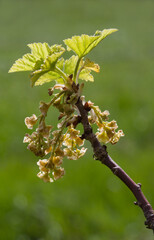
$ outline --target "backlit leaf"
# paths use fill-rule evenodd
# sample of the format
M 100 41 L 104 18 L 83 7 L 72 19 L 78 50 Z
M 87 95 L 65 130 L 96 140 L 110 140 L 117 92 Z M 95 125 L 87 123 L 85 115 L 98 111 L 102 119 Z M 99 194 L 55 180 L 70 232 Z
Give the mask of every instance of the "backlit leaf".
M 35 86 L 42 85 L 45 83 L 50 82 L 54 80 L 58 82 L 60 81 L 60 78 L 62 83 L 62 80 L 59 74 L 52 71 L 49 72 L 44 74 L 38 79 L 39 80 L 35 82 Z
M 58 53 L 54 53 L 51 55 L 46 57 L 46 58 L 43 63 L 42 65 L 41 63 L 40 69 L 37 70 L 32 72 L 31 75 L 31 83 L 33 87 L 35 83 L 43 74 L 44 74 L 50 71 L 54 71 L 56 63 L 61 55 L 64 53 L 62 52 L 56 52 Z M 45 81 L 44 82 L 45 84 Z
M 50 62 L 54 62 L 54 58 L 56 61 L 57 57 L 60 57 L 65 50 L 61 45 L 54 45 L 50 47 L 47 43 L 31 43 L 33 44 L 28 44 L 28 46 L 31 50 L 31 53 L 26 54 L 21 58 L 16 61 L 13 65 L 9 71 L 10 74 L 10 72 L 27 71 L 31 71 L 38 70 L 44 65 L 43 69 L 48 63 L 48 59 L 46 60 L 47 57 L 51 56 Z
M 63 83 L 63 80 L 59 74 L 55 72 L 51 71 L 50 71 L 46 73 L 45 73 L 41 76 L 39 78 L 35 83 L 35 86 L 42 85 L 45 83 L 50 82 L 54 80 L 59 83 Z M 58 61 L 56 65 L 58 68 L 63 69 L 64 59 L 62 58 L 59 60 Z
M 68 75 L 70 75 L 74 73 L 75 68 L 78 58 L 78 57 L 74 55 L 73 54 L 70 58 L 65 61 L 64 68 L 64 72 Z
M 94 78 L 92 74 L 91 75 L 91 70 L 87 69 L 83 69 L 85 70 L 82 70 L 79 76 L 79 79 L 87 81 L 91 81 L 92 83 L 94 80 Z
M 53 45 L 50 47 L 51 51 L 51 53 L 64 52 L 65 50 L 64 46 L 63 48 L 62 45 L 58 45 L 56 44 L 54 45 Z
M 64 41 L 68 48 L 66 49 L 74 51 L 79 57 L 80 58 L 81 58 L 89 53 L 93 48 L 97 46 L 100 41 L 101 41 L 106 37 L 112 33 L 117 31 L 117 29 L 105 29 L 102 31 L 96 31 L 96 33 L 92 36 L 87 35 L 83 34 L 80 36 L 74 36 L 65 40 Z
M 75 67 L 78 60 L 78 56 L 73 55 L 73 56 L 66 60 L 64 64 L 64 71 L 68 76 L 74 73 Z M 91 73 L 91 69 L 84 69 L 80 72 L 79 77 L 79 79 L 87 81 L 94 81 L 94 79 L 92 75 L 89 73 Z M 79 67 L 80 68 L 82 64 L 82 61 Z
M 41 58 L 45 59 L 47 56 L 51 54 L 51 50 L 48 44 L 46 43 L 31 43 L 33 44 L 28 44 L 28 46 L 31 50 L 32 55 L 36 57 L 36 59 L 40 59 Z
M 92 70 L 98 73 L 100 70 L 100 66 L 97 64 L 93 62 L 88 59 L 86 59 L 84 63 L 84 68 Z
M 17 60 L 16 61 L 11 68 L 10 67 L 9 73 L 13 72 L 24 71 L 32 71 L 34 69 L 36 61 L 36 58 L 31 54 L 25 54 L 23 57 Z

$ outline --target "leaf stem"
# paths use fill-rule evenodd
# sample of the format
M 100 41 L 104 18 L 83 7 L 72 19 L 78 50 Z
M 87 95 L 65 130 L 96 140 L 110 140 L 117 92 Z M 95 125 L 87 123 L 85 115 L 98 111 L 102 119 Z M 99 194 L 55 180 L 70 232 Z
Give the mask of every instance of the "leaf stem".
M 78 84 L 77 73 L 81 59 L 82 58 L 78 58 L 78 59 L 75 69 L 73 79 L 76 84 Z
M 56 94 L 54 98 L 50 101 L 49 106 L 51 106 L 57 98 L 59 98 L 62 94 L 66 92 L 66 90 L 62 90 L 60 93 Z
M 55 72 L 56 72 L 63 78 L 65 83 L 68 81 L 68 77 L 61 69 L 56 66 L 55 68 Z
M 84 67 L 84 63 L 78 71 L 76 77 L 76 83 L 78 83 L 79 76 Z

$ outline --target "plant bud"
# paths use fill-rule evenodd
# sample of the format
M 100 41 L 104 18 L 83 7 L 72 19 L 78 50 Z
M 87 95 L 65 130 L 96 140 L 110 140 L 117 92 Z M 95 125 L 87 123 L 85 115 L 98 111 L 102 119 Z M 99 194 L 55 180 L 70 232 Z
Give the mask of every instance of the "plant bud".
M 88 102 L 87 101 L 84 105 L 84 109 L 88 112 L 92 109 L 91 108 Z
M 49 88 L 48 91 L 49 96 L 51 96 L 53 93 L 53 88 Z

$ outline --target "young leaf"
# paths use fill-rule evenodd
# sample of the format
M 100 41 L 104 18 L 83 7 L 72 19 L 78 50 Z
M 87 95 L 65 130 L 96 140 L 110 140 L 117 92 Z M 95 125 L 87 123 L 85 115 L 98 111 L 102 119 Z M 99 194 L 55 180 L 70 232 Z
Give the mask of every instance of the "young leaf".
M 64 72 L 69 75 L 73 74 L 75 69 L 76 64 L 78 59 L 78 57 L 74 55 L 73 54 L 70 58 L 65 61 L 64 66 Z
M 48 44 L 46 42 L 44 43 L 36 43 L 28 44 L 28 46 L 31 50 L 31 54 L 34 56 L 35 56 L 36 59 L 40 59 L 40 58 L 44 59 L 49 55 L 51 54 L 51 50 Z
M 63 48 L 62 45 L 58 45 L 56 44 L 54 45 L 53 45 L 50 47 L 51 51 L 51 53 L 62 52 L 66 51 L 65 50 L 64 46 Z
M 39 79 L 35 82 L 35 86 L 42 85 L 45 83 L 46 83 L 50 82 L 54 80 L 58 83 L 63 83 L 63 80 L 59 74 L 55 72 L 51 71 L 49 72 L 48 72 L 39 77 Z
M 65 61 L 64 66 L 64 72 L 68 75 L 74 74 L 73 73 L 78 60 L 78 56 L 72 55 L 74 56 L 72 56 L 68 59 Z M 92 75 L 90 74 L 92 69 L 91 70 L 89 66 L 89 70 L 87 66 L 87 69 L 83 69 L 80 73 L 79 75 L 79 79 L 87 81 L 94 81 L 94 79 Z M 79 67 L 81 67 L 82 63 L 81 62 Z M 88 66 L 88 63 L 87 64 Z
M 54 45 L 50 47 L 47 43 L 31 43 L 33 44 L 28 44 L 28 46 L 31 50 L 31 53 L 26 54 L 21 58 L 16 61 L 13 65 L 9 71 L 9 73 L 11 72 L 26 71 L 30 71 L 39 70 L 44 61 L 47 57 L 52 55 L 55 54 L 59 54 L 60 57 L 65 50 L 61 45 Z M 53 55 L 52 58 L 56 56 L 59 56 L 57 55 Z M 46 62 L 45 64 L 47 64 Z
M 34 69 L 36 61 L 36 58 L 31 54 L 25 54 L 23 57 L 17 60 L 16 61 L 11 68 L 10 67 L 9 73 L 13 72 L 24 71 L 32 71 Z
M 67 38 L 69 39 L 64 40 L 64 42 L 67 46 L 67 50 L 69 51 L 71 50 L 75 52 L 78 56 L 80 59 L 89 53 L 93 48 L 97 46 L 100 41 L 101 41 L 106 37 L 112 33 L 117 31 L 117 29 L 104 29 L 103 31 L 99 31 L 97 30 L 93 36 L 91 36 L 83 34 L 80 36 L 74 36 L 71 38 Z
M 45 73 L 41 76 L 39 78 L 35 83 L 35 86 L 42 85 L 45 83 L 50 82 L 54 80 L 59 83 L 64 83 L 63 80 L 59 74 L 55 72 L 51 71 L 50 71 L 46 73 Z M 56 64 L 56 68 L 57 67 L 61 69 L 63 69 L 64 59 L 62 58 L 58 60 Z
M 93 62 L 88 59 L 86 59 L 84 63 L 84 66 L 82 66 L 86 69 L 89 69 L 94 71 L 98 73 L 100 70 L 100 66 L 97 64 Z
M 35 83 L 43 74 L 44 74 L 50 71 L 54 71 L 55 70 L 55 66 L 59 58 L 63 53 L 62 51 L 60 52 L 54 53 L 51 55 L 46 57 L 46 58 L 43 63 L 42 65 L 41 63 L 40 69 L 38 69 L 32 72 L 31 75 L 31 82 L 33 87 Z
M 87 81 L 89 81 L 93 82 L 94 80 L 94 78 L 92 74 L 91 75 L 91 70 L 87 69 L 83 69 L 79 75 L 79 79 Z

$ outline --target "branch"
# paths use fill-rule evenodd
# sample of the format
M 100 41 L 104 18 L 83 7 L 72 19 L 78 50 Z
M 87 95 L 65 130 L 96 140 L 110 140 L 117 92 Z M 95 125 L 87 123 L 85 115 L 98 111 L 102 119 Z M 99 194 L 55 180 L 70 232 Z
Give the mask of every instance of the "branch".
M 107 147 L 104 145 L 102 146 L 93 132 L 88 120 L 88 112 L 84 107 L 80 98 L 79 96 L 77 103 L 76 104 L 81 116 L 81 122 L 83 126 L 84 130 L 84 135 L 83 133 L 82 138 L 84 138 L 90 142 L 92 146 L 94 154 L 95 159 L 100 161 L 101 163 L 106 165 L 117 177 L 121 179 L 121 180 L 130 190 L 133 194 L 137 200 L 134 204 L 139 206 L 142 210 L 146 219 L 145 223 L 146 227 L 153 230 L 154 232 L 154 211 L 152 207 L 146 198 L 141 190 L 141 185 L 140 183 L 136 184 L 126 173 L 119 165 L 114 162 L 107 152 Z

